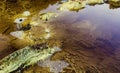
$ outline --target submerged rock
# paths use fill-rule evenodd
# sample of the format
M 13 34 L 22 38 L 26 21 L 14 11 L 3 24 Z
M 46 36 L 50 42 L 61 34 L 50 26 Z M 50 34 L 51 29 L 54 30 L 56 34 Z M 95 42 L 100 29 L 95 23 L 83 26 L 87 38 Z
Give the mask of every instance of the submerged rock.
M 27 24 L 27 25 L 21 28 L 21 30 L 26 31 L 31 29 L 31 25 L 29 24 Z
M 110 4 L 110 9 L 112 9 L 119 8 L 120 6 L 120 0 L 110 0 L 106 3 Z
M 49 67 L 51 72 L 57 73 L 62 72 L 63 68 L 67 67 L 69 64 L 67 62 L 61 61 L 50 61 L 50 59 L 44 61 L 42 61 L 37 64 L 40 66 L 45 67 Z
M 1 60 L 0 61 L 0 73 L 9 73 L 14 71 L 20 68 L 24 68 L 30 65 L 32 65 L 38 62 L 38 61 L 42 61 L 49 57 L 53 55 L 53 53 L 58 52 L 56 51 L 60 51 L 61 50 L 57 47 L 50 48 L 46 47 L 42 47 L 42 44 L 41 46 L 38 46 L 42 48 L 39 49 L 34 47 L 35 48 L 28 46 L 26 47 L 14 52 Z
M 108 1 L 115 2 L 120 2 L 120 0 L 110 0 Z
M 43 13 L 39 15 L 39 18 L 42 20 L 47 21 L 51 19 L 52 18 L 57 17 L 57 14 L 52 12 L 47 12 L 49 13 Z
M 67 0 L 61 0 L 60 3 L 63 3 L 69 1 Z
M 86 3 L 86 1 L 81 2 L 79 1 L 69 1 L 64 3 L 59 7 L 59 11 L 60 9 L 62 11 L 67 9 L 73 11 L 77 11 L 85 7 Z
M 87 0 L 87 4 L 91 5 L 100 4 L 104 3 L 104 1 L 102 0 Z

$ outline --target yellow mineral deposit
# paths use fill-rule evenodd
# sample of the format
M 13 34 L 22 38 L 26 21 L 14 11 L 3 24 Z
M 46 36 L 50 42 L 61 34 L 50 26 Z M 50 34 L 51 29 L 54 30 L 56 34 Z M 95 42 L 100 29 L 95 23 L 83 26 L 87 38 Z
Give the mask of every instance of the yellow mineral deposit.
M 48 33 L 50 32 L 50 29 L 46 28 L 45 27 L 45 32 Z
M 120 0 L 108 0 L 114 2 L 119 2 Z
M 54 18 L 58 15 L 56 13 L 52 12 L 46 12 L 48 13 L 43 13 L 39 15 L 39 18 L 44 21 L 47 21 L 51 19 L 52 18 Z
M 38 26 L 40 24 L 36 21 L 30 21 L 30 25 L 33 26 Z
M 49 48 L 45 47 L 41 47 L 44 45 L 40 45 L 42 46 L 38 46 L 42 48 L 40 49 L 39 49 L 29 46 L 26 47 L 14 52 L 14 53 L 11 54 L 1 60 L 0 61 L 0 73 L 8 73 L 12 72 L 22 66 L 25 68 L 27 66 L 33 65 L 39 61 L 42 61 L 46 59 L 51 57 L 55 52 L 60 51 L 62 50 L 58 47 Z
M 51 36 L 51 34 L 49 33 L 47 33 L 44 38 L 47 39 L 49 39 Z
M 81 2 L 79 1 L 67 1 L 69 2 L 64 2 L 58 9 L 62 11 L 67 10 L 77 11 L 85 7 L 86 3 L 86 1 Z
M 32 14 L 28 11 L 24 11 L 22 15 L 25 16 L 30 16 Z
M 87 4 L 91 4 L 89 5 L 96 4 L 101 4 L 105 2 L 102 0 L 87 0 Z

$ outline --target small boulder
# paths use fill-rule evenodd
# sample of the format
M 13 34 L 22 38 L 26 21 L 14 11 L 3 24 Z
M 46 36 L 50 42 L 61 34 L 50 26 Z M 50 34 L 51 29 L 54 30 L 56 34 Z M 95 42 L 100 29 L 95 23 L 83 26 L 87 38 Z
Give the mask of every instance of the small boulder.
M 103 4 L 105 2 L 102 0 L 87 0 L 87 4 L 92 5 L 99 4 Z
M 9 34 L 19 39 L 23 39 L 24 31 L 13 31 L 15 32 L 12 32 Z
M 86 1 L 81 1 L 83 2 L 77 1 L 70 1 L 63 3 L 59 8 L 59 10 L 64 11 L 62 10 L 66 10 L 77 11 L 85 7 L 86 3 Z
M 57 14 L 52 12 L 47 12 L 49 13 L 43 13 L 39 15 L 39 18 L 42 20 L 47 21 L 54 17 L 57 17 Z

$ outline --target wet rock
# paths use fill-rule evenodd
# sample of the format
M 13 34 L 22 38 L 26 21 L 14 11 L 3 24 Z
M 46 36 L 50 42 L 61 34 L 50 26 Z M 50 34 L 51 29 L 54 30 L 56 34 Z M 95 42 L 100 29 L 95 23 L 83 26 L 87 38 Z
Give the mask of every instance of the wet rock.
M 24 37 L 24 32 L 22 31 L 16 31 L 12 32 L 9 34 L 19 39 L 23 39 Z
M 73 11 L 77 11 L 85 7 L 86 3 L 84 0 L 83 2 L 77 1 L 70 1 L 63 3 L 59 8 L 59 10 L 63 11 L 64 10 L 68 10 L 66 9 Z
M 119 2 L 120 0 L 110 0 L 108 1 L 115 2 Z
M 36 21 L 30 21 L 30 25 L 33 26 L 38 26 L 40 24 Z
M 22 15 L 25 16 L 30 16 L 32 14 L 28 11 L 24 11 Z
M 39 15 L 39 18 L 42 20 L 47 21 L 51 19 L 52 18 L 57 17 L 57 14 L 52 12 L 47 12 L 49 13 L 43 13 Z
M 26 18 L 18 18 L 14 20 L 14 24 L 15 23 L 19 24 L 24 22 Z
M 14 24 L 15 22 L 16 24 L 17 29 L 21 29 L 22 28 L 22 24 L 25 20 L 27 18 L 18 18 L 14 20 Z
M 44 50 L 42 49 L 48 48 L 46 44 L 47 43 L 41 43 L 43 44 L 38 44 L 31 46 L 33 49 L 39 49 Z
M 21 30 L 26 31 L 31 29 L 31 25 L 29 24 L 25 25 L 27 26 L 21 28 Z
M 99 4 L 103 4 L 105 2 L 102 0 L 87 0 L 87 4 L 92 5 Z
M 118 0 L 110 0 L 106 3 L 110 4 L 110 7 L 108 8 L 112 9 L 119 8 L 120 6 L 120 1 Z

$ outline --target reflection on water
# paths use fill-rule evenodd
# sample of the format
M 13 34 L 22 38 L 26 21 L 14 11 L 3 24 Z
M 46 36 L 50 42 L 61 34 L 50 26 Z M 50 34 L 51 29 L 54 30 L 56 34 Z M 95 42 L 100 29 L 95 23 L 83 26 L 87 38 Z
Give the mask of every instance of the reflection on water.
M 59 41 L 63 44 L 61 44 L 63 51 L 55 54 L 51 59 L 52 60 L 62 60 L 67 61 L 70 65 L 69 67 L 64 69 L 65 73 L 120 73 L 120 37 L 120 20 L 119 22 L 120 16 L 120 9 L 109 9 L 109 5 L 107 4 L 98 5 L 92 6 L 88 6 L 87 4 L 86 8 L 83 9 L 78 12 L 72 11 L 66 11 L 62 12 L 57 10 L 57 9 L 58 4 L 53 5 L 49 5 L 47 9 L 41 10 L 47 12 L 51 11 L 56 12 L 60 15 L 59 16 L 49 22 L 44 23 L 46 24 L 51 28 L 51 32 L 53 32 L 54 33 L 52 37 L 46 41 L 50 43 L 53 42 Z M 36 73 L 45 73 L 44 71 L 43 72 L 40 70 L 47 70 L 46 71 L 46 73 L 47 73 L 50 71 L 46 68 L 46 69 L 41 68 L 37 65 L 33 66 L 32 66 L 25 71 L 23 72 L 26 73 L 34 73 L 36 70 Z
M 60 13 L 61 15 L 55 19 L 51 22 L 50 21 L 50 26 L 52 26 L 54 33 L 55 31 L 55 37 L 52 39 L 62 40 L 63 44 L 62 43 L 63 50 L 68 54 L 64 56 L 62 55 L 60 55 L 60 57 L 62 57 L 69 62 L 76 73 L 84 72 L 89 73 L 99 73 L 97 72 L 106 73 L 118 73 L 120 72 L 119 68 L 120 62 L 120 55 L 118 58 L 119 53 L 120 53 L 119 49 L 120 39 L 119 40 L 120 35 L 119 32 L 120 28 L 119 23 L 120 23 L 119 18 L 119 9 L 114 10 L 110 10 L 108 4 L 104 4 L 102 5 L 88 6 L 84 9 L 78 12 L 73 12 L 75 11 L 70 12 L 68 11 Z M 53 59 L 59 57 L 59 55 L 58 53 L 58 57 L 57 54 L 53 57 Z

